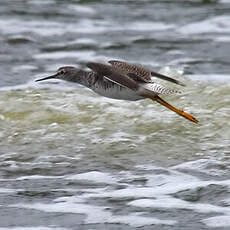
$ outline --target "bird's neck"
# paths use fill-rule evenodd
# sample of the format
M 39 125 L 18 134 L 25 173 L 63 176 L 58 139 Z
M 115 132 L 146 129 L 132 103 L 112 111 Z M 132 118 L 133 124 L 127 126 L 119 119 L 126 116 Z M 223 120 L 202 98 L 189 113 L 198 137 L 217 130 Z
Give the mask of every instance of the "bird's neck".
M 76 72 L 71 74 L 64 78 L 66 79 L 63 79 L 70 82 L 74 82 L 85 86 L 90 88 L 93 82 L 95 82 L 96 76 L 97 75 L 93 72 L 88 72 L 83 70 L 79 70 Z

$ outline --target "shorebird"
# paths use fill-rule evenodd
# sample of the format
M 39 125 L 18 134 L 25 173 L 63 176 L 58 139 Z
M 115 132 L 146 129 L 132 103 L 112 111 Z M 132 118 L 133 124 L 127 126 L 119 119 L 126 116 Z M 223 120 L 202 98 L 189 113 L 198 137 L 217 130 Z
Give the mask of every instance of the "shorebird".
M 59 79 L 72 82 L 77 83 L 89 88 L 100 95 L 110 98 L 117 99 L 133 101 L 144 99 L 148 98 L 164 106 L 173 111 L 179 115 L 195 123 L 199 123 L 197 119 L 191 115 L 173 106 L 161 98 L 159 95 L 168 95 L 173 94 L 178 92 L 177 90 L 169 89 L 158 84 L 154 82 L 152 76 L 180 85 L 185 85 L 177 80 L 159 73 L 151 71 L 144 67 L 126 62 L 115 60 L 111 60 L 106 64 L 91 62 L 87 63 L 87 67 L 91 69 L 91 71 L 86 71 L 70 66 L 66 66 L 59 68 L 55 74 L 47 77 L 36 80 L 37 81 L 41 81 L 51 79 Z

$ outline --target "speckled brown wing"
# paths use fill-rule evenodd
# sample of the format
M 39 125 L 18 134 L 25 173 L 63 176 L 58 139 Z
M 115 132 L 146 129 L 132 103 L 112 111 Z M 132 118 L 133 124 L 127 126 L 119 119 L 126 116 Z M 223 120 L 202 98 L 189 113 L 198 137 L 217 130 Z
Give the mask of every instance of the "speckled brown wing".
M 92 69 L 92 70 L 100 75 L 104 76 L 107 79 L 121 86 L 126 87 L 132 90 L 137 91 L 139 88 L 139 84 L 134 80 L 127 75 L 121 72 L 122 71 L 117 71 L 116 69 L 109 65 L 98 63 L 92 62 L 90 62 L 86 64 L 88 68 Z
M 151 71 L 150 71 L 145 68 L 141 66 L 136 65 L 125 62 L 120 61 L 116 60 L 111 60 L 107 62 L 109 63 L 116 69 L 127 75 L 137 81 L 145 82 L 146 83 L 150 83 L 152 82 L 151 75 Z
M 141 82 L 151 83 L 152 81 L 151 75 L 152 76 L 180 85 L 183 86 L 185 86 L 183 83 L 177 80 L 159 73 L 151 71 L 144 67 L 140 65 L 131 64 L 129 63 L 116 60 L 111 60 L 107 63 L 110 63 L 113 67 L 118 69 L 134 79 L 134 80 L 143 81 Z M 137 79 L 135 79 L 135 74 L 136 76 Z

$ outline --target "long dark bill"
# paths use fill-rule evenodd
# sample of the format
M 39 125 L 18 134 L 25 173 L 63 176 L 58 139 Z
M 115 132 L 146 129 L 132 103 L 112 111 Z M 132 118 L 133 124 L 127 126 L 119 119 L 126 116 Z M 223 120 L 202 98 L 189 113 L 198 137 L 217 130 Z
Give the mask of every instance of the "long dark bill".
M 41 81 L 47 80 L 50 79 L 55 79 L 57 75 L 58 74 L 55 74 L 53 75 L 39 79 L 35 80 L 36 82 Z

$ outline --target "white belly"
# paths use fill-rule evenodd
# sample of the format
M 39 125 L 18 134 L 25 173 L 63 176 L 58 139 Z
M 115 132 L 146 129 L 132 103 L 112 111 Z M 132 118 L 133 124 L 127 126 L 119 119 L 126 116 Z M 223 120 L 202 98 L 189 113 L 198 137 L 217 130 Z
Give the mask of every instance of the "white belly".
M 127 100 L 134 101 L 144 99 L 143 97 L 139 95 L 134 91 L 124 87 L 118 86 L 116 84 L 116 86 L 108 88 L 104 88 L 99 86 L 95 86 L 92 90 L 98 94 L 105 97 L 122 100 Z

